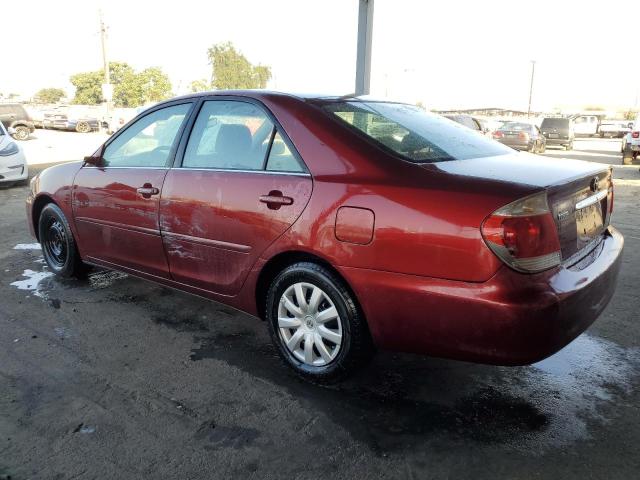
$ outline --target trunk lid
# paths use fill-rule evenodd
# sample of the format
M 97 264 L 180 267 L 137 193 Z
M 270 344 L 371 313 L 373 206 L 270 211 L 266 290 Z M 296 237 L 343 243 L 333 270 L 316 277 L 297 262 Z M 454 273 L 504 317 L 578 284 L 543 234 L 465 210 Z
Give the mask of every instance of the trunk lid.
M 501 188 L 501 184 L 517 184 L 528 189 L 532 193 L 546 189 L 549 206 L 558 230 L 563 263 L 570 264 L 578 260 L 600 241 L 610 219 L 609 210 L 611 198 L 608 192 L 611 185 L 611 168 L 606 165 L 569 159 L 554 159 L 523 153 L 516 153 L 500 156 L 442 162 L 435 164 L 438 169 L 450 174 L 495 181 L 497 189 Z

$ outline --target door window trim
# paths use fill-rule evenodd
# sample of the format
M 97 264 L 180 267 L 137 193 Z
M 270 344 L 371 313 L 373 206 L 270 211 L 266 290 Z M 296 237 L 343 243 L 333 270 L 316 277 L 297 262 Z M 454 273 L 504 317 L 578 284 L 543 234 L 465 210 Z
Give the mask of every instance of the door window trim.
M 268 174 L 311 177 L 309 169 L 286 132 L 280 123 L 273 114 L 263 103 L 256 99 L 249 97 L 230 95 L 211 95 L 201 97 L 193 109 L 193 111 L 181 134 L 182 135 L 176 152 L 172 168 L 185 170 L 204 171 L 231 172 L 245 173 Z M 188 142 L 193 130 L 194 125 L 205 103 L 211 101 L 232 101 L 252 104 L 262 111 L 265 115 L 274 125 L 270 138 L 269 146 L 264 156 L 262 168 L 254 170 L 238 169 L 216 168 L 190 167 L 182 165 Z M 302 168 L 303 172 L 289 171 L 273 171 L 265 170 L 271 151 L 276 132 L 280 134 L 285 143 Z
M 100 148 L 104 150 L 117 138 L 141 119 L 153 113 L 162 109 L 187 104 L 191 105 L 185 116 L 185 118 L 177 132 L 168 155 L 164 166 L 98 166 L 83 164 L 82 168 L 96 168 L 101 170 L 112 169 L 143 169 L 166 170 L 170 168 L 174 162 L 176 154 L 185 130 L 192 118 L 194 113 L 194 107 L 197 103 L 197 99 L 190 98 L 172 101 L 153 106 L 141 112 L 129 122 L 126 127 L 119 130 L 108 139 Z

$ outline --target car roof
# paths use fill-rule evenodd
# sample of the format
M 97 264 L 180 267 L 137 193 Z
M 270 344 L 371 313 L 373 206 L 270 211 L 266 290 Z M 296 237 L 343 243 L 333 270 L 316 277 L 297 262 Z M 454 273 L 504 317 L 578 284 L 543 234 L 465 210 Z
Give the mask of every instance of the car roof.
M 382 99 L 366 95 L 361 95 L 351 94 L 343 95 L 322 93 L 296 92 L 286 92 L 270 90 L 256 89 L 245 89 L 243 90 L 214 90 L 188 94 L 170 99 L 170 101 L 185 99 L 213 96 L 241 96 L 258 99 L 269 97 L 284 97 L 295 98 L 304 101 L 324 102 L 347 101 L 388 102 L 386 103 L 405 103 L 386 99 Z

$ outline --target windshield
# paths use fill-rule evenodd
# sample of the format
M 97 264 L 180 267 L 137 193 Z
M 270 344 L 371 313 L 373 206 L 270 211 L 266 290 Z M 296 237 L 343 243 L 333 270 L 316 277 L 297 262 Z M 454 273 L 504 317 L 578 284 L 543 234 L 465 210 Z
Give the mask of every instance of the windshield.
M 429 113 L 416 106 L 381 102 L 344 101 L 323 105 L 324 110 L 331 113 L 347 124 L 356 129 L 383 147 L 415 163 L 426 163 L 453 160 L 462 160 L 507 154 L 513 151 L 499 143 L 487 138 L 468 128 L 438 115 Z

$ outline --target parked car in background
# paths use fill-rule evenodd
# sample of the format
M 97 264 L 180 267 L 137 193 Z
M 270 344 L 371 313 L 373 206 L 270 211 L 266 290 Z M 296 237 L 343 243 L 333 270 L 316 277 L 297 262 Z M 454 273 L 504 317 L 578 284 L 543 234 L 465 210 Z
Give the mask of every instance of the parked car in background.
M 536 125 L 520 122 L 506 122 L 493 133 L 493 138 L 501 143 L 517 150 L 522 150 L 534 153 L 544 153 L 546 148 L 546 140 Z
M 612 168 L 602 164 L 522 155 L 471 130 L 412 105 L 345 97 L 298 96 L 264 91 L 223 91 L 194 94 L 160 103 L 137 116 L 83 162 L 64 163 L 45 170 L 33 180 L 27 201 L 28 225 L 40 243 L 49 269 L 62 277 L 80 273 L 87 263 L 120 270 L 224 303 L 264 319 L 281 358 L 300 375 L 317 382 L 330 382 L 362 365 L 376 348 L 500 364 L 529 364 L 552 354 L 581 334 L 599 315 L 613 296 L 624 240 L 610 224 L 613 202 Z
M 640 154 L 640 115 L 634 123 L 632 128 L 623 138 L 621 148 L 623 161 L 621 162 L 625 165 L 630 165 L 634 163 Z
M 99 130 L 100 124 L 97 118 L 82 116 L 77 117 L 63 110 L 55 110 L 57 111 L 45 112 L 42 124 L 43 128 L 73 131 L 81 133 L 87 133 Z
M 546 140 L 546 145 L 561 146 L 568 150 L 572 150 L 574 145 L 575 135 L 573 122 L 570 118 L 549 117 L 545 117 L 541 123 L 540 130 L 545 138 Z
M 14 133 L 11 135 L 18 140 L 24 140 L 28 139 L 29 135 L 34 132 L 35 128 L 32 120 L 22 104 L 16 103 L 0 103 L 0 120 L 6 129 L 12 128 Z
M 24 153 L 21 146 L 11 138 L 10 133 L 13 133 L 13 127 L 5 128 L 4 124 L 0 121 L 0 185 L 9 182 L 22 182 L 27 180 L 28 176 L 28 167 Z
M 444 117 L 465 126 L 481 134 L 485 134 L 485 130 L 480 122 L 476 119 L 469 115 L 459 114 L 448 114 Z
M 620 120 L 621 121 L 608 120 L 610 121 L 606 121 L 601 122 L 598 128 L 598 133 L 601 138 L 609 137 L 610 138 L 623 138 L 627 133 L 631 131 L 628 121 Z
M 580 115 L 573 117 L 574 131 L 575 136 L 593 136 L 597 135 L 600 123 L 600 117 L 596 115 Z

